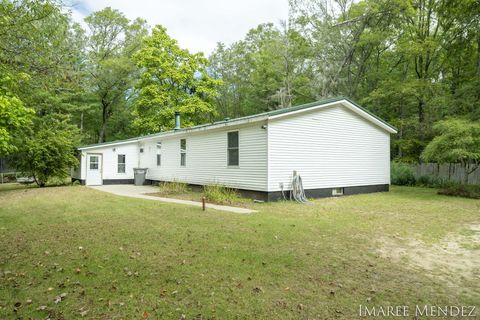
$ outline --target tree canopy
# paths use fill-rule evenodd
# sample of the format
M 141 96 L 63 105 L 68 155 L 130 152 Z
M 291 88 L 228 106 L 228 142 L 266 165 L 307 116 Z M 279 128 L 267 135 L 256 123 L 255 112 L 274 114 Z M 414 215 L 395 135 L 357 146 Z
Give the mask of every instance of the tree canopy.
M 453 119 L 449 120 L 443 120 L 436 123 L 433 129 L 438 135 L 427 145 L 422 154 L 422 159 L 426 161 L 431 161 L 441 163 L 461 163 L 465 171 L 464 179 L 466 184 L 468 180 L 468 175 L 477 169 L 480 165 L 480 122 L 474 122 L 461 119 Z
M 222 82 L 211 78 L 207 71 L 207 60 L 202 53 L 192 54 L 187 50 L 179 47 L 176 40 L 169 37 L 164 27 L 157 25 L 152 31 L 152 35 L 145 38 L 143 47 L 133 57 L 142 72 L 137 87 L 139 91 L 135 104 L 134 117 L 135 115 L 134 125 L 140 133 L 151 133 L 174 128 L 174 111 L 182 112 L 182 121 L 185 126 L 191 126 L 212 119 L 215 114 L 215 108 L 212 103 L 217 94 L 216 87 Z

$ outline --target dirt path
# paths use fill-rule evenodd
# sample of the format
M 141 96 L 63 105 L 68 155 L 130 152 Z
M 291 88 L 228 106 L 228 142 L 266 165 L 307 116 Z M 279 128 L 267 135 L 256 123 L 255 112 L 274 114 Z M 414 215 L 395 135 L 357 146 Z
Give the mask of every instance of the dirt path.
M 461 233 L 449 234 L 435 245 L 430 245 L 415 239 L 408 239 L 399 237 L 383 238 L 379 239 L 378 251 L 382 257 L 392 259 L 397 262 L 407 264 L 410 268 L 424 270 L 427 275 L 437 280 L 444 281 L 448 286 L 457 287 L 463 282 L 470 282 L 474 283 L 474 279 L 480 279 L 480 224 L 468 225 Z M 477 287 L 473 289 L 475 293 L 480 295 L 480 282 L 477 281 Z

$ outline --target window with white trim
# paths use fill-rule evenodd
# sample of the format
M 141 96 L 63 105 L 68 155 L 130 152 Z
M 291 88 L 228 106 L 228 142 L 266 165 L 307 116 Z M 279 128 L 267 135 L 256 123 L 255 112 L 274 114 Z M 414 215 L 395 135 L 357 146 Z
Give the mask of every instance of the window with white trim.
M 126 171 L 126 155 L 122 154 L 118 154 L 117 159 L 118 159 L 117 166 L 117 172 L 120 173 L 125 173 Z
M 99 156 L 90 156 L 89 166 L 90 170 L 98 170 L 99 168 Z
M 181 139 L 180 142 L 180 165 L 182 166 L 186 166 L 186 139 Z
M 238 166 L 239 164 L 239 134 L 238 130 L 233 132 L 228 132 L 227 135 L 228 144 L 227 147 L 227 162 L 228 166 Z
M 162 146 L 161 142 L 158 142 L 157 145 L 157 149 L 156 160 L 157 166 L 161 166 L 161 144 Z

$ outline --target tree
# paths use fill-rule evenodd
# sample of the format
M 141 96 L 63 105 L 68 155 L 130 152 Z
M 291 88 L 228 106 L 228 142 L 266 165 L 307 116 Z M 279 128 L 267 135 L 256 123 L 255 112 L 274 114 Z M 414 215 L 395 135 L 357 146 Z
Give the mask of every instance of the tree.
M 71 166 L 76 164 L 77 160 L 74 156 L 74 146 L 78 144 L 76 127 L 71 124 L 71 115 L 77 108 L 74 97 L 81 95 L 81 74 L 78 67 L 81 63 L 82 56 L 80 50 L 81 46 L 77 39 L 79 28 L 71 23 L 69 16 L 64 13 L 60 3 L 53 1 L 2 1 L 0 8 L 1 15 L 0 22 L 0 87 L 1 126 L 14 133 L 8 137 L 15 149 L 9 148 L 13 153 L 14 163 L 18 169 L 32 176 L 39 186 L 45 186 L 48 179 L 54 176 L 65 177 Z
M 30 123 L 30 121 L 32 110 L 24 107 L 23 103 L 18 98 L 5 96 L 0 95 L 0 155 L 7 155 L 15 151 L 16 147 L 13 143 L 13 137 L 19 129 L 20 130 L 24 126 Z
M 311 81 L 317 83 L 317 97 L 344 95 L 356 100 L 367 108 L 398 127 L 400 132 L 393 140 L 392 156 L 408 161 L 418 161 L 421 152 L 434 135 L 432 127 L 435 122 L 449 116 L 464 116 L 471 119 L 479 119 L 480 49 L 479 7 L 477 1 L 409 0 L 373 0 L 351 1 L 319 0 L 290 0 L 293 16 L 294 26 L 311 45 L 311 55 L 306 57 L 315 71 Z
M 208 61 L 201 53 L 191 54 L 188 50 L 179 48 L 176 40 L 169 37 L 164 27 L 157 25 L 152 31 L 152 35 L 146 38 L 143 46 L 134 56 L 137 65 L 142 71 L 138 87 L 139 93 L 134 105 L 135 125 L 139 133 L 150 133 L 157 132 L 174 127 L 174 111 L 182 112 L 182 123 L 186 126 L 191 126 L 211 119 L 215 112 L 212 102 L 217 95 L 217 88 L 221 82 L 210 77 L 207 71 Z
M 37 185 L 41 187 L 45 186 L 49 179 L 54 177 L 61 178 L 66 178 L 69 174 L 72 167 L 78 166 L 78 160 L 75 155 L 75 149 L 79 142 L 79 131 L 77 127 L 68 123 L 69 118 L 56 115 L 36 119 L 34 128 L 22 139 L 22 143 L 18 148 L 18 152 L 15 156 L 15 162 L 18 170 L 33 177 Z
M 24 106 L 23 102 L 18 97 L 11 93 L 11 87 L 16 85 L 12 81 L 13 76 L 7 75 L 3 75 L 3 78 L 0 78 L 0 155 L 8 155 L 16 151 L 16 147 L 14 143 L 14 139 L 20 132 L 23 127 L 31 123 L 31 119 L 33 115 L 33 110 Z M 18 74 L 16 80 L 19 80 L 26 75 Z
M 434 129 L 438 134 L 426 147 L 422 154 L 422 159 L 426 161 L 432 161 L 440 163 L 460 163 L 464 169 L 464 183 L 468 184 L 468 176 L 480 166 L 480 123 L 466 120 L 454 119 L 441 121 L 434 125 Z
M 227 47 L 219 42 L 215 51 L 210 57 L 210 66 L 209 71 L 213 77 L 223 80 L 223 84 L 219 90 L 220 94 L 216 101 L 216 106 L 222 117 L 237 117 L 281 108 L 309 101 L 314 99 L 310 85 L 313 77 L 311 66 L 305 59 L 310 49 L 306 41 L 297 30 L 291 28 L 287 22 L 283 22 L 280 29 L 271 23 L 262 24 L 250 30 L 244 38 Z
M 147 34 L 146 23 L 143 19 L 137 19 L 131 22 L 121 13 L 117 10 L 108 7 L 85 18 L 90 31 L 88 38 L 88 66 L 87 70 L 90 87 L 99 113 L 94 112 L 91 120 L 100 119 L 96 127 L 99 144 L 107 139 L 107 129 L 112 115 L 123 114 L 135 83 L 138 76 L 138 71 L 131 56 L 140 48 L 143 37 Z
M 35 117 L 41 117 L 48 113 L 63 112 L 68 112 L 63 96 L 71 81 L 72 69 L 70 63 L 75 54 L 68 44 L 69 31 L 71 25 L 67 16 L 63 14 L 60 5 L 54 1 L 31 1 L 27 0 L 14 2 L 3 0 L 0 7 L 0 73 L 0 111 L 1 141 L 0 154 L 12 153 L 18 150 L 15 144 L 22 145 L 24 129 L 31 124 Z

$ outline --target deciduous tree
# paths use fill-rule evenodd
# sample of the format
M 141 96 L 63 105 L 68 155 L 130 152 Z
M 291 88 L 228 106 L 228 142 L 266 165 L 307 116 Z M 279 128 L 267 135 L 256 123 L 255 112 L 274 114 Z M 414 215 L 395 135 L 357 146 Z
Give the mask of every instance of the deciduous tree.
M 88 46 L 87 53 L 87 78 L 89 82 L 90 90 L 93 94 L 93 98 L 99 112 L 92 112 L 91 121 L 95 123 L 98 136 L 97 142 L 104 142 L 107 138 L 107 128 L 112 117 L 120 117 L 128 107 L 128 102 L 132 94 L 133 88 L 138 77 L 138 70 L 131 56 L 140 48 L 143 37 L 147 34 L 146 23 L 142 18 L 130 21 L 121 13 L 117 10 L 108 7 L 100 11 L 94 13 L 85 19 L 90 31 L 87 42 Z
M 426 161 L 442 163 L 460 163 L 464 169 L 464 183 L 468 183 L 468 176 L 480 166 L 480 123 L 466 120 L 455 119 L 439 121 L 434 127 L 437 136 L 428 144 L 422 154 L 422 158 Z
M 137 65 L 142 71 L 140 81 L 138 85 L 139 94 L 136 100 L 134 113 L 135 117 L 134 125 L 140 133 L 154 133 L 174 127 L 174 112 L 179 111 L 182 115 L 182 122 L 184 126 L 190 126 L 210 120 L 215 113 L 215 109 L 212 103 L 214 98 L 218 95 L 217 88 L 221 82 L 210 77 L 207 71 L 209 61 L 200 53 L 192 54 L 188 50 L 180 48 L 176 40 L 169 37 L 164 27 L 157 25 L 152 31 L 152 35 L 145 39 L 144 46 L 134 56 Z

